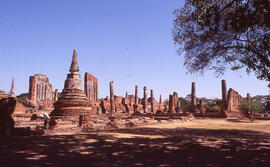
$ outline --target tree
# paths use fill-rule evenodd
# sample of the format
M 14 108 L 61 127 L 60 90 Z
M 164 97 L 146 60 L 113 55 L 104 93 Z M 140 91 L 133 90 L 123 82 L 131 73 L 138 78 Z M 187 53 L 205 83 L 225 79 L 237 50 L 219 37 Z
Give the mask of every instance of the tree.
M 184 65 L 190 73 L 198 72 L 202 73 L 207 70 L 213 70 L 218 76 L 224 74 L 225 69 L 237 70 L 243 68 L 249 73 L 253 71 L 258 79 L 270 81 L 270 0 L 186 0 L 184 7 L 174 11 L 175 18 L 172 32 L 174 41 L 178 48 L 178 55 L 185 54 L 185 60 Z
M 244 101 L 239 107 L 239 109 L 247 112 L 263 112 L 265 111 L 265 107 L 264 104 L 254 101 L 250 100 L 252 101 L 245 100 Z

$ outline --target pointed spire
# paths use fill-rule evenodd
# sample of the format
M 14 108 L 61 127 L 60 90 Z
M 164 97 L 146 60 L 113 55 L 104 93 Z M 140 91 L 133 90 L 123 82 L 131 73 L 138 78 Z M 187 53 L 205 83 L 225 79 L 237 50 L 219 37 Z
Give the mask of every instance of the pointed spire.
M 14 77 L 12 77 L 12 83 L 10 93 L 10 95 L 15 95 L 14 86 Z
M 74 48 L 73 52 L 73 56 L 71 65 L 69 71 L 72 73 L 77 73 L 79 71 L 78 60 L 77 56 L 77 52 Z

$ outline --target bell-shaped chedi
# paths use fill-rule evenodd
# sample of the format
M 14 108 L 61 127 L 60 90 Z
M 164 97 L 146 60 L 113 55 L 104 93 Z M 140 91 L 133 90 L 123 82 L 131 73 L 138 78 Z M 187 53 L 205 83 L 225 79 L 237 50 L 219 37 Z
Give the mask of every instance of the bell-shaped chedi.
M 79 69 L 78 63 L 77 54 L 76 50 L 73 51 L 73 56 L 72 61 L 69 72 L 71 73 L 67 74 L 67 78 L 65 81 L 64 89 L 61 93 L 61 95 L 54 105 L 54 111 L 50 114 L 53 116 L 75 116 L 81 114 L 90 114 L 91 108 L 87 97 L 86 96 L 85 92 L 83 91 L 81 81 L 81 77 L 78 73 Z

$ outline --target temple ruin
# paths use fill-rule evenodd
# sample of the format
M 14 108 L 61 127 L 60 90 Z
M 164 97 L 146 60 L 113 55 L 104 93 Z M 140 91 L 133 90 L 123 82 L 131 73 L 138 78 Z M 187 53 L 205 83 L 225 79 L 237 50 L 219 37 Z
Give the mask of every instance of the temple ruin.
M 77 50 L 73 50 L 73 56 L 71 65 L 69 71 L 70 73 L 67 74 L 67 77 L 65 81 L 64 88 L 61 93 L 61 97 L 59 97 L 57 101 L 54 104 L 54 109 L 51 115 L 55 117 L 58 116 L 68 116 L 66 117 L 72 116 L 76 116 L 72 119 L 78 119 L 78 117 L 75 117 L 81 114 L 89 114 L 94 111 L 92 111 L 89 101 L 85 93 L 82 88 L 81 78 L 80 74 L 78 74 L 79 70 L 77 54 Z
M 72 121 L 78 123 L 79 127 L 84 128 L 95 128 L 94 123 L 103 122 L 103 128 L 110 127 L 132 127 L 139 122 L 143 124 L 145 120 L 162 119 L 176 119 L 189 120 L 189 118 L 199 117 L 230 118 L 244 118 L 245 114 L 239 108 L 244 99 L 239 93 L 231 88 L 227 92 L 227 87 L 225 79 L 221 81 L 221 93 L 222 91 L 220 110 L 209 110 L 204 104 L 203 98 L 196 98 L 196 82 L 191 82 L 191 94 L 186 99 L 179 96 L 177 92 L 170 93 L 168 97 L 164 97 L 164 102 L 160 94 L 158 102 L 154 96 L 154 90 L 150 88 L 150 97 L 147 96 L 147 87 L 143 86 L 140 92 L 137 84 L 135 88 L 134 94 L 126 92 L 123 96 L 116 95 L 114 91 L 114 81 L 109 82 L 109 89 L 108 96 L 104 98 L 99 98 L 98 89 L 98 79 L 91 74 L 86 72 L 84 76 L 84 88 L 82 85 L 81 77 L 79 73 L 79 69 L 77 51 L 73 49 L 72 61 L 61 93 L 56 88 L 53 92 L 48 76 L 41 74 L 36 74 L 29 79 L 29 91 L 28 95 L 30 103 L 26 100 L 26 103 L 21 103 L 17 101 L 13 103 L 8 98 L 15 97 L 14 80 L 13 77 L 9 95 L 0 90 L 0 97 L 2 104 L 8 104 L 13 108 L 8 108 L 12 114 L 5 113 L 3 117 L 6 117 L 6 119 L 11 129 L 13 128 L 12 123 L 13 119 L 12 116 L 19 117 L 28 117 L 34 113 L 43 111 L 47 107 L 46 112 L 51 115 L 44 122 L 44 128 L 47 130 L 55 128 L 58 121 Z M 251 97 L 248 92 L 246 100 L 251 101 Z M 9 129 L 2 133 L 9 134 Z M 134 119 L 136 122 L 127 122 Z M 33 110 L 28 110 L 29 105 Z M 139 97 L 139 92 L 143 96 Z
M 42 102 L 51 101 L 53 100 L 53 96 L 52 85 L 51 85 L 47 76 L 42 74 L 35 74 L 34 76 L 30 76 L 29 81 L 29 99 L 33 102 L 37 103 Z
M 90 73 L 86 72 L 84 78 L 84 90 L 88 99 L 90 103 L 94 103 L 98 101 L 98 79 L 92 75 Z

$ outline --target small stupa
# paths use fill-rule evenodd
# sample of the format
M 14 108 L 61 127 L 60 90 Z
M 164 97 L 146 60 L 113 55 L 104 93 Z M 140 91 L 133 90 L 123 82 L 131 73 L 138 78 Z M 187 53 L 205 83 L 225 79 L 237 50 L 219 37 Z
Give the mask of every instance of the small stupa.
M 78 74 L 79 70 L 77 55 L 77 51 L 73 49 L 73 56 L 71 65 L 69 71 L 70 73 L 67 74 L 67 78 L 65 81 L 64 89 L 62 90 L 61 95 L 54 105 L 54 109 L 52 113 L 51 112 L 51 116 L 74 116 L 82 114 L 90 114 L 91 110 L 91 108 L 87 97 L 85 93 L 82 88 L 81 80 L 81 76 Z

